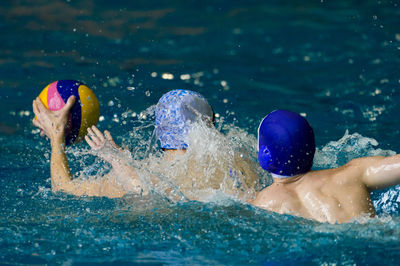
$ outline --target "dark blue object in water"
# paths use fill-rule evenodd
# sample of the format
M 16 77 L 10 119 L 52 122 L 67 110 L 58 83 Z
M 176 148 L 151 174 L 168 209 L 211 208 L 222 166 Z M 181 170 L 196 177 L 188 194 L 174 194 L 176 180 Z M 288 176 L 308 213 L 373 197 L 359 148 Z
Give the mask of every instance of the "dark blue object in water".
M 262 168 L 274 174 L 281 176 L 292 176 L 304 173 L 310 170 L 312 166 L 315 149 L 315 142 L 313 130 L 305 118 L 297 113 L 285 110 L 275 110 L 266 116 L 261 123 L 258 130 L 259 150 L 259 162 Z

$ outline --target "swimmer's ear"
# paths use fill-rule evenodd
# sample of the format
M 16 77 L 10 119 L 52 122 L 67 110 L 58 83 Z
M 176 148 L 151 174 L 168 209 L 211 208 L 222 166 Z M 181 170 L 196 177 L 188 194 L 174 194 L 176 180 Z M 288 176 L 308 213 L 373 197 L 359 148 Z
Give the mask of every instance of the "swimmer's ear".
M 75 96 L 70 96 L 72 97 L 69 97 L 66 104 L 63 108 L 63 110 L 62 108 L 63 112 L 69 112 L 70 110 L 73 106 L 75 104 L 76 98 Z

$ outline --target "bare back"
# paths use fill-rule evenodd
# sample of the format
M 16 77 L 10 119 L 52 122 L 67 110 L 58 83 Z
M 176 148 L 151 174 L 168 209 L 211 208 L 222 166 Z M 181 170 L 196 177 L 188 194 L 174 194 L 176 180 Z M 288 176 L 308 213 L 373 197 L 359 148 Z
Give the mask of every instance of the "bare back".
M 370 197 L 368 188 L 361 182 L 359 177 L 362 173 L 359 168 L 353 162 L 346 165 L 335 169 L 315 171 L 311 171 L 301 176 L 285 179 L 274 179 L 274 183 L 259 193 L 252 204 L 268 210 L 283 214 L 290 214 L 316 220 L 321 222 L 340 223 L 346 222 L 359 215 L 366 214 L 373 216 L 376 214 Z

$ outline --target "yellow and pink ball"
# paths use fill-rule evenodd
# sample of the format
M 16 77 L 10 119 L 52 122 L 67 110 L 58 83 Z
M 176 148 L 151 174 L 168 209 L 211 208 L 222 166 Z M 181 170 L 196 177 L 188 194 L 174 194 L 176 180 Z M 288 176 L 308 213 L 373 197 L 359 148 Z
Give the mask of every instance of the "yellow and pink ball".
M 58 110 L 64 107 L 69 97 L 73 95 L 76 97 L 76 101 L 70 112 L 69 118 L 65 134 L 66 136 L 66 145 L 70 145 L 83 139 L 87 132 L 87 128 L 97 124 L 99 117 L 99 102 L 93 91 L 81 82 L 73 80 L 60 80 L 52 83 L 45 87 L 43 91 L 40 93 L 39 97 L 46 108 L 53 111 Z

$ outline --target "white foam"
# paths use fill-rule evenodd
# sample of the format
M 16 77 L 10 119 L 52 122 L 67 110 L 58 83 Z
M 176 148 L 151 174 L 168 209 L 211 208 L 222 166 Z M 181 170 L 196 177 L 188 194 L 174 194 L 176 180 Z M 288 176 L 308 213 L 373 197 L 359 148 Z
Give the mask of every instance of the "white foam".
M 120 154 L 121 158 L 125 160 L 136 169 L 141 181 L 150 192 L 167 198 L 173 201 L 186 200 L 213 201 L 240 200 L 244 201 L 254 197 L 256 191 L 268 183 L 268 174 L 260 168 L 256 160 L 257 150 L 256 137 L 232 125 L 224 125 L 223 130 L 227 134 L 223 134 L 214 128 L 210 128 L 207 124 L 201 121 L 195 124 L 188 137 L 189 148 L 185 154 L 177 156 L 171 161 L 165 160 L 165 154 L 160 149 L 154 135 L 154 105 L 143 112 L 144 116 L 138 117 L 135 121 L 133 130 L 120 136 L 113 136 L 117 143 L 121 143 L 125 146 L 129 147 L 130 153 Z M 111 172 L 111 167 L 97 158 L 91 165 L 87 165 L 91 152 L 74 147 L 69 153 L 74 155 L 80 164 L 83 170 L 77 174 L 82 178 L 90 178 L 94 181 Z M 115 180 L 127 190 L 134 188 L 124 175 L 114 175 Z
M 397 154 L 393 151 L 389 150 L 384 150 L 377 148 L 378 144 L 376 140 L 372 138 L 364 137 L 358 133 L 349 134 L 347 129 L 343 137 L 337 141 L 331 141 L 323 147 L 321 149 L 317 149 L 314 160 L 314 167 L 312 167 L 316 169 L 325 168 L 332 168 L 340 166 L 348 162 L 353 159 L 366 156 L 391 156 Z
M 174 191 L 174 195 L 166 195 L 172 200 L 177 197 L 176 193 L 182 193 L 186 199 L 204 201 L 213 201 L 224 200 L 225 197 L 246 200 L 254 197 L 256 184 L 259 184 L 259 167 L 248 155 L 254 152 L 255 143 L 244 148 L 245 144 L 237 142 L 237 138 L 232 140 L 228 137 L 233 133 L 228 133 L 226 136 L 214 129 L 199 121 L 200 122 L 195 124 L 188 137 L 188 143 L 189 147 L 185 154 L 176 156 L 172 161 L 166 160 L 163 155 L 152 155 L 147 159 L 142 161 L 142 166 L 139 171 L 141 176 L 145 179 L 158 179 L 157 187 L 157 191 L 161 193 L 169 189 Z M 238 138 L 240 134 L 238 130 L 237 134 Z

